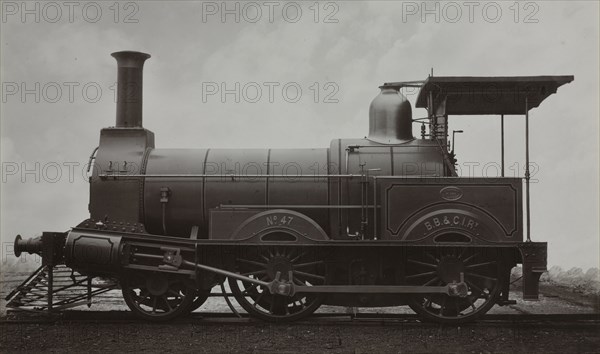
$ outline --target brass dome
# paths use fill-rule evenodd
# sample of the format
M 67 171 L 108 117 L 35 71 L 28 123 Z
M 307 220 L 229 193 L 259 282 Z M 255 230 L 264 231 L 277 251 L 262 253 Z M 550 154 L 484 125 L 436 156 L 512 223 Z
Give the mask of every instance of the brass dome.
M 414 139 L 412 132 L 412 111 L 410 102 L 399 92 L 397 88 L 389 87 L 381 87 L 381 91 L 379 95 L 375 97 L 371 103 L 369 113 L 369 134 L 368 139 L 377 142 L 387 144 L 394 144 L 403 143 Z

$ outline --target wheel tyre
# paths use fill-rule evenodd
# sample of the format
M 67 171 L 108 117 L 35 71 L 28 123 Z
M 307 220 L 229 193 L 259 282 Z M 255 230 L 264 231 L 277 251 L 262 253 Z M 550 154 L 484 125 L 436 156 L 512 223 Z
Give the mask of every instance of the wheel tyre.
M 460 324 L 475 321 L 486 313 L 495 305 L 500 294 L 500 289 L 498 286 L 491 295 L 490 293 L 490 298 L 483 306 L 479 307 L 475 313 L 468 315 L 459 317 L 447 318 L 437 316 L 426 310 L 422 305 L 423 296 L 411 296 L 407 305 L 424 320 L 428 322 L 431 322 L 447 324 Z
M 190 305 L 189 311 L 190 313 L 196 310 L 202 306 L 207 300 L 209 297 L 210 291 L 202 290 L 197 290 L 194 299 Z

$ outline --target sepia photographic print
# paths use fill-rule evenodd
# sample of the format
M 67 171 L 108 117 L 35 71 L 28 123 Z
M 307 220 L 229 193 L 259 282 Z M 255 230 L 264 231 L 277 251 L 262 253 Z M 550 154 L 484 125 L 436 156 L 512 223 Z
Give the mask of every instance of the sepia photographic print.
M 1 1 L 1 25 L 0 352 L 392 353 L 596 353 L 600 349 L 599 104 L 600 4 L 596 1 L 331 1 L 323 0 L 279 1 Z

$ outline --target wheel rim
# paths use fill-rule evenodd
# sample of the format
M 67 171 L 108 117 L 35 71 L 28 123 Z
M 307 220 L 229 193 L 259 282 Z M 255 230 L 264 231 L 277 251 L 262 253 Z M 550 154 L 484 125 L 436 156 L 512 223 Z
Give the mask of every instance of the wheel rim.
M 460 282 L 461 272 L 468 288 L 467 295 L 462 297 L 436 293 L 415 295 L 410 298 L 409 305 L 414 311 L 428 319 L 448 323 L 459 323 L 473 320 L 484 314 L 495 304 L 501 288 L 500 275 L 500 260 L 492 254 L 479 250 L 473 250 L 466 248 L 452 248 L 441 250 L 427 250 L 417 256 L 408 258 L 406 280 L 410 285 L 431 286 L 442 286 L 455 282 Z
M 295 285 L 310 286 L 327 284 L 326 278 L 325 263 L 304 250 L 297 250 L 280 247 L 272 247 L 241 256 L 236 259 L 236 266 L 239 273 L 245 276 L 267 282 L 273 280 L 279 271 L 281 281 L 289 281 L 289 272 L 292 272 L 292 280 Z M 229 285 L 237 301 L 251 316 L 274 322 L 297 320 L 311 314 L 320 306 L 322 299 L 322 294 L 297 294 L 293 296 L 272 295 L 267 288 L 252 283 L 229 278 Z
M 195 295 L 195 290 L 186 286 L 184 279 L 175 275 L 158 273 L 132 273 L 125 276 L 122 281 L 122 291 L 125 302 L 135 315 L 144 319 L 155 321 L 159 321 L 172 319 L 182 314 L 189 312 Z
M 201 307 L 207 300 L 210 295 L 210 290 L 198 290 L 195 295 L 195 297 L 190 307 L 189 312 L 192 312 Z

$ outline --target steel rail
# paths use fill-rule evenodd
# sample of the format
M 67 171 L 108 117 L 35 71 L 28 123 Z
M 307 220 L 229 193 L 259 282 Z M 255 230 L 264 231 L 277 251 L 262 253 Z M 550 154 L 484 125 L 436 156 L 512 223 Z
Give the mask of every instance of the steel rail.
M 79 323 L 83 322 L 104 323 L 126 322 L 131 323 L 148 323 L 135 317 L 131 312 L 117 311 L 92 311 L 70 310 L 51 314 L 21 309 L 9 309 L 8 315 L 13 317 L 0 318 L 0 324 L 30 324 L 59 322 L 64 323 Z M 425 326 L 430 325 L 439 326 L 439 324 L 428 322 L 423 322 L 417 314 L 380 313 L 335 313 L 317 312 L 302 320 L 291 322 L 282 322 L 281 326 L 316 324 L 321 325 L 325 324 L 336 325 L 385 325 L 391 323 L 412 323 Z M 600 324 L 600 313 L 574 314 L 486 314 L 469 325 L 476 325 L 484 323 L 501 324 L 505 323 L 509 325 L 525 323 L 562 324 L 560 323 L 588 325 L 596 327 Z M 246 313 L 240 313 L 240 318 L 231 312 L 194 312 L 187 316 L 176 319 L 171 323 L 176 324 L 183 322 L 188 323 L 215 324 L 250 324 L 254 326 L 259 323 L 271 326 L 275 324 L 253 319 Z

